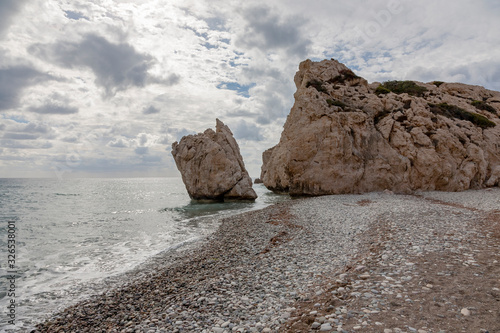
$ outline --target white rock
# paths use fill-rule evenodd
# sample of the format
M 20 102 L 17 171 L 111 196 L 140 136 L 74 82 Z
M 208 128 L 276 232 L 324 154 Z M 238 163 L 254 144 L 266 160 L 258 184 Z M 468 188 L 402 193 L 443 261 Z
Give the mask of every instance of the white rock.
M 416 82 L 430 92 L 422 97 L 391 93 L 384 95 L 376 95 L 365 79 L 357 77 L 344 65 L 334 60 L 325 60 L 318 62 L 307 60 L 301 63 L 294 79 L 297 90 L 294 95 L 295 102 L 287 118 L 279 144 L 264 152 L 261 178 L 265 186 L 277 192 L 288 192 L 293 195 L 320 195 L 382 191 L 407 193 L 416 190 L 462 191 L 467 189 L 498 184 L 500 177 L 500 120 L 498 116 L 475 108 L 469 101 L 488 98 L 500 101 L 500 93 L 480 87 L 456 83 L 445 83 L 438 88 L 434 85 Z M 463 120 L 446 114 L 445 109 L 433 106 L 441 103 L 456 106 L 472 114 L 479 114 L 497 126 L 484 129 L 468 120 Z M 499 111 L 497 104 L 490 104 Z
M 179 143 L 175 142 L 172 145 L 172 153 L 178 169 L 181 173 L 183 181 L 191 198 L 196 199 L 220 200 L 225 199 L 236 199 L 253 200 L 258 197 L 252 187 L 252 181 L 244 165 L 238 145 L 229 128 L 217 119 L 216 124 L 216 132 L 209 128 L 203 133 L 183 137 Z
M 462 308 L 464 309 L 461 309 L 461 314 L 464 316 L 470 316 L 471 314 L 470 310 L 466 308 Z

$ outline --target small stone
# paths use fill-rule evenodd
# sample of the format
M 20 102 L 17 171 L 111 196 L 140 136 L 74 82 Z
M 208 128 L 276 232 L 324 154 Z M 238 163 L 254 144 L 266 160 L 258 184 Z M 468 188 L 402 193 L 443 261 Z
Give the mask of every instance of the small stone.
M 330 323 L 325 323 L 321 325 L 320 330 L 321 331 L 331 331 L 333 329 Z
M 268 333 L 273 331 L 269 328 L 267 327 L 262 330 L 263 333 Z
M 470 316 L 471 313 L 470 310 L 466 309 L 468 308 L 464 308 L 461 310 L 461 314 L 464 316 Z
M 321 326 L 322 325 L 318 322 L 313 322 L 311 326 L 312 329 L 315 329 Z
M 384 329 L 384 333 L 393 333 L 393 330 L 391 329 Z

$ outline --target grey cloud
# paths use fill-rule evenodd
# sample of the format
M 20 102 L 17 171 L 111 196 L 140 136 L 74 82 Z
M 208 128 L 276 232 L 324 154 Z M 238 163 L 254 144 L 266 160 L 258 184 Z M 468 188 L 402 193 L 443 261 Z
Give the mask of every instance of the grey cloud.
M 139 142 L 141 146 L 145 145 L 146 144 L 148 140 L 147 135 L 143 133 L 143 134 L 140 135 L 139 140 L 140 140 Z
M 172 85 L 179 81 L 177 75 L 165 81 L 157 78 L 151 77 L 148 72 L 154 61 L 153 57 L 147 54 L 138 53 L 132 45 L 124 43 L 118 44 L 112 43 L 100 36 L 93 34 L 86 34 L 79 43 L 61 41 L 54 44 L 37 44 L 31 45 L 28 49 L 29 52 L 47 61 L 55 63 L 66 68 L 85 67 L 90 68 L 96 76 L 96 84 L 100 86 L 104 87 L 107 96 L 112 96 L 118 91 L 125 90 L 132 86 L 142 87 L 151 81 L 160 82 Z
M 14 15 L 18 13 L 23 5 L 27 2 L 23 0 L 2 0 L 0 3 L 0 37 L 10 25 L 11 22 Z
M 174 73 L 175 74 L 171 74 L 166 78 L 164 78 L 150 77 L 148 82 L 153 83 L 162 84 L 167 86 L 171 86 L 179 83 L 181 78 L 180 76 Z
M 47 149 L 52 148 L 52 144 L 49 142 L 42 143 L 35 141 L 34 142 L 29 144 L 25 143 L 25 141 L 9 139 L 4 139 L 6 140 L 0 140 L 0 145 L 6 148 L 23 149 Z
M 148 147 L 138 147 L 135 149 L 135 153 L 138 155 L 143 155 L 147 154 L 149 150 Z
M 129 146 L 120 138 L 120 139 L 110 142 L 108 144 L 109 147 L 120 148 L 125 148 Z
M 5 124 L 0 124 L 0 129 L 2 132 L 5 128 L 6 127 Z
M 7 110 L 18 106 L 21 93 L 24 88 L 46 81 L 53 79 L 51 76 L 40 72 L 31 67 L 24 65 L 19 65 L 0 69 L 0 110 Z
M 254 141 L 259 141 L 263 140 L 263 138 L 260 132 L 260 128 L 255 125 L 242 120 L 237 125 L 234 130 L 234 135 L 236 139 L 244 139 Z
M 72 143 L 76 143 L 78 140 L 78 138 L 76 137 L 65 137 L 61 139 L 63 142 Z
M 149 106 L 148 108 L 144 108 L 144 111 L 143 109 L 142 113 L 147 115 L 148 114 L 155 114 L 160 112 L 160 110 L 153 106 Z
M 244 33 L 237 38 L 236 45 L 248 48 L 256 48 L 265 51 L 276 49 L 282 49 L 286 50 L 288 54 L 296 55 L 302 58 L 305 57 L 312 42 L 304 37 L 299 29 L 300 22 L 298 18 L 287 18 L 284 20 L 277 15 L 271 12 L 270 8 L 266 6 L 260 7 L 251 7 L 244 10 L 242 14 L 246 22 Z
M 245 109 L 237 109 L 233 111 L 229 111 L 226 115 L 230 117 L 246 117 L 253 118 L 256 116 L 258 116 L 259 115 L 255 113 Z
M 157 163 L 162 161 L 162 157 L 158 155 L 144 155 L 146 156 L 142 156 L 142 161 L 146 163 Z
M 21 128 L 21 132 L 38 133 L 46 134 L 52 131 L 52 129 L 49 125 L 42 123 L 41 124 L 29 123 L 22 129 Z
M 16 133 L 8 132 L 10 133 L 5 133 L 3 136 L 4 139 L 21 140 L 35 140 L 40 137 L 38 135 L 23 133 Z
M 50 104 L 42 105 L 44 106 L 31 107 L 28 109 L 29 111 L 41 114 L 57 114 L 62 115 L 73 114 L 78 113 L 78 108 L 74 107 L 55 105 L 57 104 L 48 103 Z

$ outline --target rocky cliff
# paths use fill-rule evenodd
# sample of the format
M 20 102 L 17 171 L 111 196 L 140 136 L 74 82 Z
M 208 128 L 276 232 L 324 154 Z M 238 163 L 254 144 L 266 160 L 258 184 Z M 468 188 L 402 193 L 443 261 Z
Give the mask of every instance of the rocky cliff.
M 198 200 L 253 200 L 258 197 L 252 187 L 252 181 L 245 167 L 238 145 L 229 128 L 217 118 L 216 123 L 216 132 L 209 128 L 203 133 L 183 137 L 179 143 L 175 142 L 172 145 L 172 153 L 178 169 L 181 173 L 183 181 L 191 198 Z
M 308 60 L 302 62 L 294 79 L 296 85 L 295 102 L 287 119 L 278 145 L 264 152 L 261 178 L 267 188 L 279 192 L 287 192 L 293 195 L 316 195 L 380 191 L 386 189 L 406 193 L 416 190 L 456 191 L 498 185 L 500 174 L 500 93 L 480 87 L 456 83 L 399 81 L 369 84 L 344 65 L 332 59 L 315 62 Z

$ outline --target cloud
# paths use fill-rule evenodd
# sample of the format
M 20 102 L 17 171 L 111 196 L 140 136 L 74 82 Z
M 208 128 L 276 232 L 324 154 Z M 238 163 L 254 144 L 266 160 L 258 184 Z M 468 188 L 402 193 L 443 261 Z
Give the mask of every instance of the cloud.
M 284 19 L 280 18 L 277 14 L 272 13 L 270 8 L 266 6 L 256 7 L 245 8 L 242 13 L 243 18 L 246 22 L 243 33 L 239 35 L 235 45 L 249 49 L 256 48 L 266 53 L 270 51 L 278 49 L 286 51 L 290 55 L 294 55 L 302 58 L 305 57 L 311 44 L 310 40 L 303 36 L 299 29 L 300 25 L 304 21 L 296 17 L 288 17 Z
M 35 140 L 40 136 L 38 135 L 24 133 L 6 133 L 3 135 L 3 139 L 22 140 Z
M 74 107 L 66 106 L 62 106 L 50 103 L 51 104 L 46 104 L 41 106 L 33 107 L 28 108 L 29 111 L 41 114 L 52 114 L 65 115 L 78 113 L 78 108 Z
M 139 144 L 140 146 L 144 146 L 148 141 L 148 135 L 144 133 L 143 133 L 139 135 Z
M 12 21 L 13 16 L 18 13 L 26 1 L 22 0 L 2 0 L 0 3 L 0 38 L 10 25 Z
M 115 140 L 108 143 L 109 148 L 110 147 L 117 148 L 127 148 L 128 146 L 126 142 L 121 138 L 116 140 Z
M 26 142 L 20 139 L 3 139 L 5 140 L 0 140 L 0 146 L 5 147 L 3 148 L 20 149 L 49 149 L 53 147 L 52 143 L 48 141 L 44 142 L 33 141 L 30 143 L 24 143 Z
M 158 155 L 143 155 L 142 157 L 142 161 L 145 163 L 157 163 L 162 161 L 162 157 Z
M 95 34 L 86 34 L 81 41 L 77 43 L 60 41 L 54 44 L 33 44 L 28 49 L 29 52 L 49 62 L 52 62 L 66 68 L 72 68 L 85 67 L 91 69 L 96 77 L 95 83 L 104 88 L 107 96 L 112 96 L 118 91 L 125 90 L 131 86 L 144 87 L 150 81 L 161 82 L 168 85 L 172 85 L 178 82 L 178 76 L 170 77 L 165 80 L 152 77 L 148 72 L 155 61 L 151 55 L 137 52 L 133 46 L 125 43 L 115 44 L 102 37 Z
M 262 141 L 263 137 L 260 132 L 260 128 L 253 124 L 254 123 L 249 123 L 243 120 L 241 120 L 234 129 L 234 137 L 237 139 L 244 139 L 252 141 Z
M 148 154 L 149 148 L 147 147 L 138 147 L 135 149 L 135 153 L 138 155 L 143 155 Z
M 160 112 L 161 111 L 157 108 L 153 106 L 149 106 L 148 108 L 144 108 L 142 112 L 142 113 L 147 115 L 151 114 L 155 114 Z
M 18 65 L 0 69 L 0 111 L 16 108 L 19 104 L 20 96 L 23 90 L 26 88 L 55 78 L 47 74 L 42 73 L 32 67 L 25 65 Z
M 24 132 L 33 133 L 39 133 L 46 134 L 51 132 L 52 130 L 52 128 L 48 125 L 44 123 L 37 124 L 35 123 L 30 123 L 25 126 L 20 131 Z

